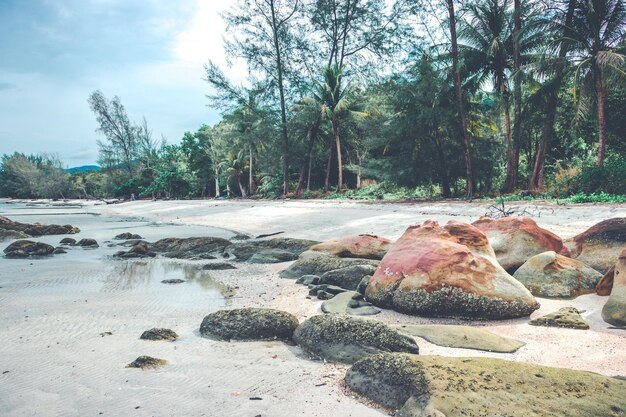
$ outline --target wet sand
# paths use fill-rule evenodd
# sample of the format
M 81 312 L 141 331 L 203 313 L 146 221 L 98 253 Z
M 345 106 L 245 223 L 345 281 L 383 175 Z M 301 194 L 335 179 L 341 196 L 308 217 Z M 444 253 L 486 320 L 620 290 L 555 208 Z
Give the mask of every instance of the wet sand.
M 308 289 L 276 275 L 290 263 L 270 265 L 237 264 L 237 270 L 198 272 L 201 262 L 161 260 L 120 261 L 109 258 L 119 248 L 109 248 L 105 242 L 123 231 L 138 233 L 150 241 L 165 237 L 213 236 L 232 237 L 235 231 L 254 235 L 284 231 L 281 236 L 323 240 L 344 235 L 367 232 L 397 238 L 408 225 L 432 218 L 443 223 L 450 219 L 473 221 L 486 212 L 488 203 L 371 204 L 306 201 L 252 202 L 207 201 L 144 202 L 78 207 L 27 207 L 1 213 L 21 222 L 72 223 L 83 231 L 74 238 L 93 237 L 102 245 L 96 250 L 73 248 L 66 254 L 43 260 L 0 260 L 0 414 L 10 416 L 258 416 L 380 416 L 386 413 L 370 408 L 344 391 L 340 383 L 345 367 L 310 360 L 296 347 L 277 342 L 217 342 L 199 337 L 198 328 L 203 317 L 218 308 L 251 306 L 280 308 L 295 314 L 301 319 L 319 313 L 320 302 L 306 299 Z M 610 329 L 599 315 L 606 298 L 590 294 L 571 300 L 539 300 L 543 306 L 533 317 L 570 305 L 583 309 L 592 329 L 586 331 L 529 326 L 527 319 L 466 323 L 484 327 L 495 333 L 525 341 L 527 345 L 511 355 L 439 347 L 417 338 L 421 353 L 454 356 L 485 356 L 596 372 L 608 375 L 626 375 L 626 331 Z M 529 206 L 539 224 L 568 239 L 600 220 L 626 215 L 625 205 L 539 206 Z M 138 340 L 140 333 L 155 326 L 174 329 L 182 338 L 175 343 Z M 123 367 L 142 354 L 169 360 L 169 365 L 148 372 Z M 434 320 L 385 311 L 375 318 L 391 323 L 449 323 L 453 320 Z M 188 281 L 174 286 L 160 283 L 165 278 L 181 278 Z M 39 240 L 56 244 L 63 236 L 47 236 Z

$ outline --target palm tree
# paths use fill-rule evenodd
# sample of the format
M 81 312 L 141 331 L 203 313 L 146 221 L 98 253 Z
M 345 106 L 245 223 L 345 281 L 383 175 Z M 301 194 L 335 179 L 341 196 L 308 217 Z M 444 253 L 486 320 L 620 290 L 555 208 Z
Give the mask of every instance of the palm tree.
M 598 123 L 599 143 L 597 163 L 599 167 L 603 167 L 605 152 L 605 128 L 606 124 L 605 111 L 605 105 L 607 93 L 607 86 L 614 79 L 626 77 L 626 3 L 622 0 L 579 0 L 574 10 L 571 27 L 568 31 L 568 36 L 563 40 L 570 52 L 568 59 L 574 64 L 575 84 L 581 91 L 584 97 L 589 98 L 595 93 Z M 581 100 L 578 100 L 580 110 L 584 110 L 584 106 L 580 106 Z
M 248 161 L 245 154 L 244 149 L 237 153 L 231 151 L 227 154 L 225 159 L 220 164 L 220 169 L 228 175 L 227 180 L 227 186 L 231 178 L 236 178 L 240 191 L 242 197 L 245 198 L 247 195 L 246 190 L 241 180 L 242 175 L 249 169 Z
M 343 68 L 337 65 L 332 65 L 326 68 L 324 76 L 324 82 L 318 86 L 317 91 L 312 94 L 317 102 L 321 104 L 322 112 L 327 119 L 331 122 L 332 132 L 336 147 L 338 167 L 338 191 L 341 192 L 343 185 L 343 170 L 341 144 L 339 129 L 342 118 L 352 114 L 358 113 L 355 109 L 356 102 L 355 97 L 355 90 L 349 86 L 342 87 Z

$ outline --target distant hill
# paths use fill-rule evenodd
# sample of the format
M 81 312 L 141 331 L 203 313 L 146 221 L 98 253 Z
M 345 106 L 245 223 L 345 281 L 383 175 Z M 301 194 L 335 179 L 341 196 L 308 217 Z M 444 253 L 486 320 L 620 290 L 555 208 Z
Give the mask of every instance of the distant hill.
M 89 172 L 94 171 L 98 171 L 102 168 L 101 167 L 96 165 L 82 165 L 84 166 L 75 167 L 67 169 L 66 171 L 71 174 Z

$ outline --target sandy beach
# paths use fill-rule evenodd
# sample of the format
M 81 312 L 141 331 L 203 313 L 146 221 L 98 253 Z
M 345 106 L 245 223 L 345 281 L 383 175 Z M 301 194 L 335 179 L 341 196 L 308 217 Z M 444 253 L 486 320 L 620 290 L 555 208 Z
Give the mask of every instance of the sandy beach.
M 432 219 L 444 223 L 449 220 L 474 221 L 489 211 L 490 202 L 367 203 L 320 201 L 205 201 L 139 201 L 108 205 L 18 206 L 0 205 L 0 214 L 21 222 L 72 224 L 82 229 L 74 238 L 92 237 L 101 244 L 97 249 L 73 248 L 66 254 L 40 260 L 0 259 L 0 416 L 11 416 L 379 416 L 387 415 L 346 391 L 341 383 L 346 367 L 312 360 L 297 347 L 280 342 L 218 342 L 200 337 L 198 329 L 204 315 L 225 307 L 270 307 L 289 311 L 301 320 L 320 313 L 320 301 L 307 299 L 308 288 L 277 276 L 289 263 L 266 265 L 236 264 L 237 270 L 200 272 L 201 261 L 147 260 L 115 260 L 110 257 L 120 248 L 107 246 L 116 234 L 127 231 L 141 235 L 150 242 L 165 237 L 214 236 L 232 238 L 237 232 L 253 236 L 282 232 L 279 236 L 322 240 L 360 233 L 372 233 L 395 239 L 410 225 Z M 611 328 L 599 315 L 606 298 L 591 294 L 571 300 L 538 299 L 542 307 L 531 315 L 536 317 L 569 305 L 580 309 L 591 328 L 587 331 L 529 326 L 528 319 L 464 322 L 527 343 L 515 353 L 507 354 L 441 347 L 416 338 L 421 354 L 452 356 L 485 356 L 600 373 L 609 376 L 626 375 L 626 331 Z M 539 225 L 567 239 L 604 219 L 626 216 L 626 205 L 562 205 L 532 202 L 508 205 L 531 215 Z M 391 324 L 428 323 L 459 323 L 452 320 L 415 317 L 385 310 L 375 318 Z M 155 326 L 174 329 L 181 337 L 175 343 L 138 340 L 140 333 Z M 141 354 L 166 359 L 169 364 L 157 370 L 143 371 L 124 367 Z M 184 278 L 186 282 L 176 287 L 160 283 L 165 278 Z M 37 240 L 57 245 L 61 236 L 45 236 Z

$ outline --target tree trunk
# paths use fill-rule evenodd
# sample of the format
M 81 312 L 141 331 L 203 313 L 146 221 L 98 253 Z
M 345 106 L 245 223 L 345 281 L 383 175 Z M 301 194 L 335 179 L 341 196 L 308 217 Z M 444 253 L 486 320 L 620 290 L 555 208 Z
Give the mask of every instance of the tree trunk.
M 443 197 L 450 197 L 451 194 L 450 189 L 449 179 L 446 161 L 438 131 L 437 131 L 435 135 L 435 143 L 438 157 L 439 161 L 439 166 L 441 178 L 442 191 Z
M 447 0 L 447 5 L 449 16 L 449 21 L 451 42 L 452 68 L 457 105 L 459 124 L 461 134 L 466 171 L 467 195 L 470 199 L 473 195 L 473 177 L 468 137 L 467 136 L 467 128 L 464 110 L 458 59 L 458 50 L 454 4 L 453 0 Z
M 249 148 L 249 178 L 248 191 L 249 195 L 253 195 L 253 161 L 252 146 L 250 143 Z
M 312 158 L 309 158 L 308 165 L 307 183 L 306 190 L 308 193 L 310 190 L 311 170 L 312 168 Z
M 247 197 L 244 186 L 243 185 L 241 181 L 241 176 L 240 174 L 236 175 L 236 176 L 239 188 L 240 188 L 241 196 L 242 198 L 246 198 Z
M 500 83 L 502 87 L 500 91 L 502 96 L 502 100 L 504 108 L 505 120 L 505 133 L 507 145 L 507 178 L 509 178 L 508 173 L 511 162 L 514 158 L 514 148 L 511 131 L 510 103 L 509 97 L 509 93 L 504 85 L 504 80 L 502 76 Z M 502 192 L 508 192 L 512 191 L 509 184 L 505 182 L 502 188 Z
M 521 0 L 514 0 L 514 30 L 513 34 L 514 40 L 514 116 L 514 123 L 512 139 L 512 151 L 509 155 L 509 159 L 507 162 L 507 175 L 503 191 L 510 192 L 516 188 L 519 168 L 519 157 L 521 137 L 522 96 L 521 87 L 521 76 L 520 72 L 521 64 L 521 53 L 520 49 L 519 36 L 521 29 Z
M 270 0 L 272 20 L 272 28 L 276 60 L 278 84 L 281 112 L 281 133 L 283 145 L 283 192 L 285 196 L 289 191 L 289 166 L 288 157 L 289 149 L 285 100 L 283 80 L 283 68 L 278 33 L 279 28 L 277 23 L 274 0 Z
M 605 130 L 606 124 L 605 113 L 606 91 L 602 74 L 598 68 L 598 73 L 596 82 L 597 102 L 598 123 L 599 135 L 599 146 L 597 163 L 598 167 L 603 167 L 605 152 Z
M 332 139 L 329 143 L 328 154 L 326 172 L 324 188 L 324 192 L 328 192 L 329 188 L 330 174 L 331 165 L 332 161 L 332 151 L 333 147 L 332 146 L 333 144 Z
M 319 126 L 319 122 L 317 122 L 311 126 L 307 133 L 308 141 L 307 155 L 301 169 L 299 179 L 298 185 L 295 191 L 296 196 L 300 196 L 302 188 L 304 184 L 304 177 L 307 165 L 308 165 L 309 169 L 309 174 L 307 184 L 307 192 L 309 188 L 311 159 L 312 151 L 316 139 Z
M 333 133 L 335 138 L 337 153 L 338 178 L 338 188 L 337 186 L 338 193 L 342 191 L 343 184 L 343 180 L 342 169 L 343 171 L 342 163 L 341 146 L 339 134 L 338 129 L 338 125 L 337 127 L 338 121 L 334 119 L 332 123 L 333 125 Z
M 215 197 L 218 198 L 220 197 L 220 193 L 219 178 L 219 172 L 216 168 L 215 170 Z
M 554 90 L 549 93 L 546 103 L 546 117 L 542 131 L 542 135 L 538 147 L 532 175 L 529 184 L 529 189 L 535 191 L 539 191 L 543 189 L 543 180 L 547 150 L 551 138 L 553 134 L 554 124 L 558 103 L 558 85 Z M 576 0 L 569 0 L 566 14 L 564 36 L 566 36 L 569 28 L 572 23 Z M 561 42 L 558 57 L 560 61 L 566 57 L 568 50 L 567 43 Z M 563 74 L 563 69 L 559 64 L 555 77 L 559 84 Z

